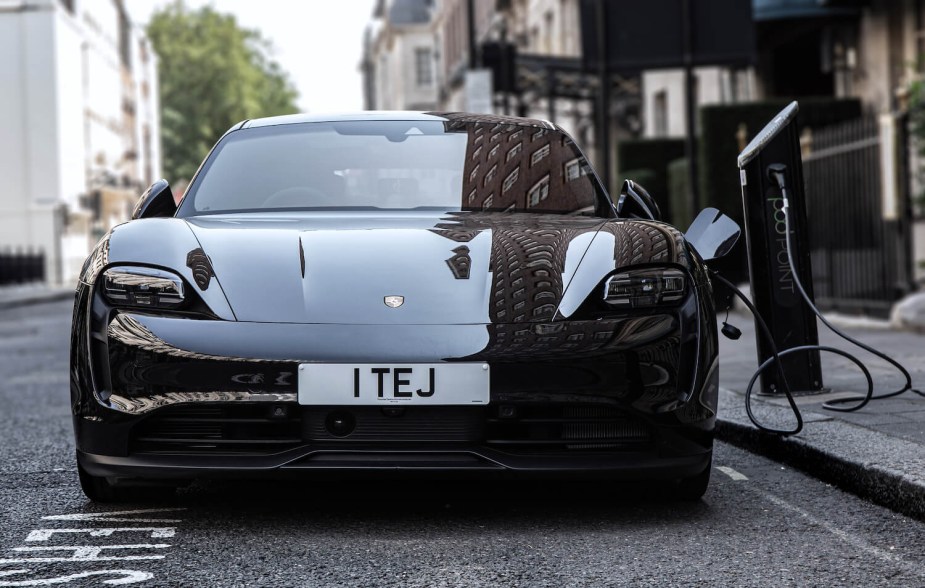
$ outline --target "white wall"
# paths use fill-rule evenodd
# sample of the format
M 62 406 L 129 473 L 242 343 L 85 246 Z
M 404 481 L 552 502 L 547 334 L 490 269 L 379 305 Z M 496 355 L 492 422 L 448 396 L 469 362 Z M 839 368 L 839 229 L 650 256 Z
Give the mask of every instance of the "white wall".
M 677 69 L 643 71 L 642 80 L 643 108 L 643 135 L 648 138 L 659 137 L 656 127 L 656 97 L 664 91 L 667 99 L 667 130 L 666 137 L 682 137 L 686 135 L 686 101 L 683 70 Z M 751 99 L 751 93 L 748 91 L 750 72 L 734 73 L 725 68 L 715 67 L 695 68 L 695 77 L 697 106 L 744 101 Z
M 430 110 L 436 108 L 437 98 L 437 64 L 433 60 L 435 39 L 428 25 L 392 27 L 387 26 L 379 30 L 373 46 L 372 57 L 375 64 L 376 87 L 376 108 L 382 110 Z M 415 59 L 415 51 L 418 47 L 430 49 L 432 58 L 432 82 L 427 85 L 418 85 L 416 80 Z
M 0 246 L 39 247 L 45 250 L 49 277 L 55 277 L 58 264 L 58 247 L 55 239 L 54 208 L 59 200 L 62 177 L 57 146 L 58 126 L 55 57 L 57 51 L 53 10 L 34 9 L 28 11 L 0 12 L 0 54 L 5 56 L 0 63 L 0 114 L 6 122 L 0 137 L 0 177 L 4 177 L 4 189 L 0 191 Z
M 74 18 L 62 11 L 58 11 L 54 20 L 56 32 L 54 75 L 57 81 L 56 92 L 58 96 L 56 114 L 58 134 L 56 146 L 60 180 L 58 199 L 66 204 L 72 210 L 79 206 L 79 196 L 86 191 L 86 171 L 83 84 L 83 40 Z
M 112 0 L 85 0 L 77 3 L 77 15 L 69 13 L 57 0 L 29 0 L 25 2 L 0 0 L 0 114 L 5 122 L 0 134 L 0 177 L 4 177 L 4 189 L 0 191 L 0 246 L 42 248 L 46 255 L 46 274 L 52 282 L 72 282 L 95 237 L 91 231 L 89 211 L 82 209 L 82 197 L 94 188 L 92 171 L 105 171 L 112 176 L 127 175 L 140 181 L 148 160 L 153 177 L 161 174 L 156 69 L 154 54 L 146 65 L 134 54 L 135 73 L 124 75 L 119 52 L 119 13 Z M 125 97 L 136 102 L 135 124 L 128 125 L 122 102 Z M 116 218 L 105 219 L 99 230 L 107 230 L 111 224 L 127 220 L 123 212 Z M 142 131 L 146 124 L 151 130 L 150 150 L 145 148 Z M 125 160 L 126 151 L 133 150 L 139 155 L 135 162 Z M 137 46 L 141 32 L 134 30 L 132 44 Z M 141 84 L 147 80 L 148 97 L 142 95 Z M 125 198 L 136 196 L 134 187 Z

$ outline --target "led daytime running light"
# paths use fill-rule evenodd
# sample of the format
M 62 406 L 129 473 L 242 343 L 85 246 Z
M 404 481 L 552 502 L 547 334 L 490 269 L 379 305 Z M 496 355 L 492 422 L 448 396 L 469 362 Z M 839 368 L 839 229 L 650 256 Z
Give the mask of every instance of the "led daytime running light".
M 680 270 L 669 268 L 665 269 L 644 269 L 625 272 L 613 275 L 605 282 L 604 293 L 604 301 L 614 306 L 629 308 L 645 308 L 676 303 L 684 297 L 686 290 L 686 281 L 685 274 Z
M 168 271 L 136 266 L 121 266 L 108 269 L 102 275 L 102 293 L 113 305 L 159 308 L 177 308 L 185 302 L 184 283 L 181 277 Z

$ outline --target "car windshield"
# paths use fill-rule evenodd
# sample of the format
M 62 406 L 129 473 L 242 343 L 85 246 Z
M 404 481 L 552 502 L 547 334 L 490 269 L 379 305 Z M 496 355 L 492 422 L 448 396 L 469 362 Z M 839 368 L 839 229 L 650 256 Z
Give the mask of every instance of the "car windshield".
M 587 162 L 570 138 L 558 130 L 517 124 L 446 120 L 417 120 L 413 121 L 353 121 L 286 124 L 233 131 L 221 140 L 195 179 L 181 205 L 178 216 L 250 211 L 307 210 L 393 210 L 504 211 L 594 215 L 607 202 Z

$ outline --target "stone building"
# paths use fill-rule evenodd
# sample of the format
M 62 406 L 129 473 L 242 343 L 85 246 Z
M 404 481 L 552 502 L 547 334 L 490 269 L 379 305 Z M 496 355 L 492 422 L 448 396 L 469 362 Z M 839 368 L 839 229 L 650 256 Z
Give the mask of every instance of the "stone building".
M 0 0 L 0 88 L 0 113 L 7 122 L 0 136 L 0 172 L 6 187 L 0 194 L 0 248 L 34 248 L 45 252 L 47 280 L 54 283 L 73 283 L 93 243 L 113 225 L 127 220 L 136 198 L 160 173 L 158 99 L 156 57 L 142 31 L 132 23 L 122 0 Z
M 429 0 L 377 0 L 369 27 L 364 40 L 364 55 L 361 67 L 364 76 L 365 108 L 371 110 L 406 110 L 427 111 L 437 108 L 437 90 L 435 44 Z

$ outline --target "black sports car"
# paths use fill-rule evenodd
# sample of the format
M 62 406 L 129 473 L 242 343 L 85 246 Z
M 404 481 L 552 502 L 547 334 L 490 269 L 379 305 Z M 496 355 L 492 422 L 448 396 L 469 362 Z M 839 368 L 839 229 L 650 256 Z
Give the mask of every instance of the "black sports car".
M 539 120 L 454 113 L 364 113 L 353 116 L 294 116 L 245 121 L 228 130 L 207 157 L 178 206 L 163 179 L 142 195 L 131 220 L 103 237 L 84 265 L 76 296 L 72 337 L 71 390 L 80 479 L 85 493 L 94 501 L 127 498 L 140 487 L 175 486 L 195 477 L 362 471 L 600 475 L 622 479 L 675 480 L 682 496 L 700 497 L 709 480 L 717 396 L 717 341 L 710 282 L 702 259 L 720 256 L 735 241 L 739 228 L 712 209 L 704 212 L 686 236 L 658 219 L 658 208 L 642 188 L 628 181 L 614 205 L 574 141 L 557 126 Z

